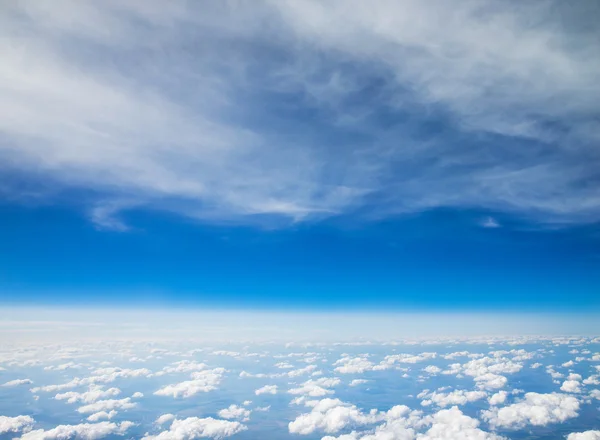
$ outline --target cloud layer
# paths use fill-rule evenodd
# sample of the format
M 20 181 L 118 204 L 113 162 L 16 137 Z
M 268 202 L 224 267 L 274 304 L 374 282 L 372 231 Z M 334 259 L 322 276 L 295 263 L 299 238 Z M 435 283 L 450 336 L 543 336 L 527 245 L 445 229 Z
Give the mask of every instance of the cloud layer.
M 582 4 L 550 2 L 496 4 L 463 0 L 458 3 L 378 0 L 367 5 L 361 2 L 277 1 L 222 3 L 209 6 L 180 2 L 74 2 L 65 0 L 46 5 L 32 0 L 2 5 L 0 81 L 0 160 L 6 177 L 0 183 L 1 194 L 12 199 L 68 199 L 75 192 L 88 208 L 90 217 L 100 228 L 127 229 L 118 212 L 141 207 L 172 211 L 201 220 L 255 222 L 270 216 L 298 221 L 367 211 L 376 217 L 443 207 L 465 207 L 514 213 L 541 222 L 587 222 L 600 220 L 600 202 L 598 133 L 600 53 L 596 12 Z M 493 218 L 482 222 L 487 228 L 499 225 Z

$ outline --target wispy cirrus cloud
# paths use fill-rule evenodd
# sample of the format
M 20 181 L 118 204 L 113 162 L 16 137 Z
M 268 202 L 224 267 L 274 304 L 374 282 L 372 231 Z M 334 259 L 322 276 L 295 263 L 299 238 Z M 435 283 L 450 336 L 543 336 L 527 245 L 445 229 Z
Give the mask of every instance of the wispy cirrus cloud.
M 3 169 L 43 183 L 43 188 L 93 190 L 85 203 L 98 226 L 126 230 L 126 225 L 115 217 L 123 204 L 166 210 L 203 220 L 253 222 L 268 215 L 298 221 L 365 211 L 376 217 L 443 207 L 473 208 L 507 212 L 542 222 L 588 223 L 600 220 L 600 156 L 597 129 L 600 61 L 595 12 L 583 5 L 540 2 L 535 4 L 462 2 L 454 4 L 380 1 L 367 5 L 359 2 L 242 2 L 211 5 L 147 2 L 54 2 L 51 6 L 37 2 L 21 2 L 3 6 L 0 78 L 0 155 Z M 2 183 L 3 193 L 19 193 L 22 185 Z

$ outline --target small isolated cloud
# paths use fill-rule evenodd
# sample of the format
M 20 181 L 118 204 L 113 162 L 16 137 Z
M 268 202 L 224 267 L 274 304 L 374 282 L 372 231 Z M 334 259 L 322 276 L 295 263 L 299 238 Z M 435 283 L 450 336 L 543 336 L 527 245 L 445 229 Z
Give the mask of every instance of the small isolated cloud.
M 2 384 L 3 387 L 14 387 L 22 385 L 32 384 L 34 382 L 29 379 L 15 379 Z
M 276 394 L 278 390 L 278 386 L 276 385 L 267 385 L 255 390 L 255 395 L 267 394 Z
M 480 225 L 485 228 L 497 228 L 501 227 L 500 223 L 494 218 L 492 217 L 487 217 L 481 221 Z
M 233 404 L 227 408 L 223 409 L 218 412 L 219 417 L 226 419 L 237 419 L 243 421 L 248 421 L 251 413 L 251 411 L 243 407 Z

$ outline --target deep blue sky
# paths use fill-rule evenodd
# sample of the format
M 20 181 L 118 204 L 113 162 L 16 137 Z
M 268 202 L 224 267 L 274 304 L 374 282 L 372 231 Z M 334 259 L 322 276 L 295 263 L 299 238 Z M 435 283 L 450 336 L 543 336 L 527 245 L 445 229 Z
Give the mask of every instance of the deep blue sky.
M 184 220 L 177 216 L 144 212 L 134 213 L 127 218 L 136 228 L 126 233 L 96 229 L 85 217 L 71 209 L 52 207 L 28 207 L 3 205 L 1 211 L 0 246 L 0 287 L 3 299 L 12 303 L 43 304 L 103 304 L 251 308 L 345 310 L 499 310 L 556 311 L 597 309 L 600 305 L 600 268 L 599 237 L 593 226 L 564 230 L 527 230 L 524 225 L 516 224 L 502 228 L 480 228 L 476 220 L 482 215 L 474 212 L 439 211 L 357 226 L 345 224 L 341 219 L 271 230 L 254 227 L 206 225 Z
M 11 2 L 0 16 L 0 302 L 38 305 L 87 303 L 235 308 L 422 310 L 597 310 L 600 305 L 600 82 L 600 12 L 594 2 L 475 2 L 364 1 L 282 2 L 79 2 L 49 7 L 41 2 Z

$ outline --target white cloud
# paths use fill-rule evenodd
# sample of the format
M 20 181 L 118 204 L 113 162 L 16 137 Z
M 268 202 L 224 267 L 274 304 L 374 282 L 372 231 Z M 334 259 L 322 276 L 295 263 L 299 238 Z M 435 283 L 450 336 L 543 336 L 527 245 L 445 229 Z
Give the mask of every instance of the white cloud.
M 579 401 L 574 397 L 558 393 L 542 394 L 530 392 L 525 394 L 525 398 L 521 401 L 505 407 L 499 408 L 494 408 L 482 412 L 483 419 L 490 423 L 491 426 L 496 427 L 516 429 L 526 427 L 527 425 L 540 426 L 545 426 L 552 423 L 558 423 L 577 416 L 579 408 Z
M 91 422 L 97 422 L 103 419 L 111 420 L 113 417 L 117 415 L 117 411 L 113 410 L 108 411 L 110 412 L 104 411 L 100 411 L 91 415 L 87 417 L 87 420 Z
M 567 436 L 567 440 L 600 440 L 600 431 L 596 430 L 589 430 L 591 431 L 587 431 L 578 433 L 572 433 Z
M 267 385 L 255 390 L 255 395 L 267 394 L 273 394 L 273 395 L 277 393 L 278 389 L 277 385 Z
M 219 440 L 233 435 L 248 429 L 243 425 L 236 421 L 230 421 L 215 419 L 210 417 L 206 418 L 191 417 L 181 420 L 175 419 L 168 430 L 155 435 L 146 434 L 143 438 L 145 440 L 190 440 L 208 437 Z
M 488 401 L 490 405 L 497 405 L 502 404 L 505 402 L 508 395 L 508 392 L 502 390 L 496 393 L 489 397 Z
M 54 428 L 47 430 L 34 430 L 22 435 L 21 440 L 63 440 L 70 439 L 95 440 L 103 438 L 110 435 L 116 435 L 123 436 L 134 424 L 128 421 L 125 421 L 118 424 L 111 422 L 103 422 L 90 424 L 86 423 L 75 425 L 60 425 Z
M 32 384 L 33 382 L 29 379 L 15 379 L 2 384 L 3 387 L 14 387 L 22 385 Z
M 353 387 L 356 386 L 370 382 L 368 381 L 370 380 L 362 379 L 353 379 L 349 384 L 349 386 Z
M 492 217 L 487 217 L 481 222 L 481 226 L 485 228 L 497 228 L 501 227 L 500 223 L 495 219 Z
M 118 388 L 114 387 L 105 390 L 101 387 L 97 386 L 92 386 L 88 391 L 82 392 L 78 392 L 72 391 L 58 394 L 53 397 L 57 400 L 67 400 L 68 403 L 82 402 L 87 403 L 92 403 L 100 399 L 117 396 L 122 391 Z
M 452 405 L 463 405 L 467 403 L 476 401 L 487 397 L 487 393 L 480 391 L 474 391 L 457 390 L 447 393 L 442 393 L 436 392 L 425 394 L 426 399 L 421 402 L 421 406 L 428 406 L 432 404 L 440 407 L 444 407 Z
M 217 413 L 221 418 L 228 419 L 238 419 L 244 421 L 248 421 L 251 413 L 251 411 L 243 407 L 233 404 L 226 408 L 221 410 Z
M 172 421 L 175 420 L 175 415 L 171 414 L 163 414 L 156 419 L 155 424 L 158 425 L 162 425 Z
M 565 380 L 561 386 L 560 389 L 565 392 L 572 393 L 581 393 L 581 384 L 579 381 L 575 380 Z
M 201 392 L 207 392 L 215 390 L 220 383 L 225 370 L 224 368 L 216 368 L 211 370 L 197 371 L 191 374 L 192 380 L 184 381 L 179 383 L 168 385 L 154 392 L 155 395 L 187 398 Z
M 430 365 L 426 367 L 422 370 L 430 374 L 434 375 L 439 373 L 443 370 L 442 369 L 438 367 L 433 365 Z
M 134 408 L 138 405 L 136 403 L 131 401 L 131 398 L 125 398 L 123 399 L 116 399 L 100 400 L 95 402 L 78 408 L 77 411 L 82 414 L 91 413 L 96 413 L 102 411 L 121 410 L 125 410 Z
M 0 434 L 16 433 L 24 431 L 29 431 L 33 426 L 35 422 L 33 418 L 29 416 L 20 415 L 15 417 L 0 416 Z
M 395 364 L 400 363 L 413 364 L 436 358 L 437 353 L 429 352 L 426 352 L 416 355 L 401 353 L 403 354 L 389 355 L 385 356 L 384 360 L 377 365 L 373 367 L 373 370 L 384 370 L 392 368 Z
M 342 381 L 338 378 L 320 378 L 315 380 L 311 379 L 305 382 L 299 387 L 290 389 L 287 393 L 298 395 L 304 395 L 312 397 L 320 397 L 324 396 L 328 394 L 333 394 L 333 390 L 329 388 L 339 385 Z
M 301 2 L 280 1 L 199 9 L 194 3 L 172 2 L 165 8 L 146 2 L 115 5 L 88 1 L 48 8 L 32 0 L 8 4 L 2 18 L 1 120 L 3 166 L 18 172 L 42 176 L 58 188 L 93 188 L 103 195 L 92 203 L 90 217 L 100 226 L 126 230 L 118 211 L 137 206 L 157 208 L 214 221 L 229 217 L 249 221 L 258 214 L 282 215 L 295 220 L 347 212 L 367 203 L 367 194 L 386 194 L 380 215 L 448 206 L 475 206 L 572 221 L 597 221 L 600 203 L 594 189 L 580 183 L 597 177 L 595 117 L 599 95 L 596 32 L 583 7 L 573 4 L 507 2 L 481 5 L 477 2 L 377 2 L 367 5 L 359 1 Z M 463 136 L 453 144 L 432 134 L 424 141 L 413 119 L 429 122 L 437 112 L 447 114 L 448 126 Z M 410 121 L 383 128 L 374 116 L 380 112 L 411 113 Z M 497 135 L 533 142 L 535 148 L 515 148 L 515 142 L 493 142 L 488 139 Z M 93 58 L 99 49 L 112 61 L 99 67 Z M 301 109 L 320 116 L 317 123 L 298 117 Z M 66 50 L 64 41 L 78 41 L 77 48 Z M 478 143 L 460 142 L 476 132 Z M 6 191 L 24 196 L 22 188 L 10 188 Z M 206 45 L 187 45 L 191 39 L 205 41 Z M 271 54 L 286 51 L 283 61 Z M 260 101 L 262 118 L 256 114 L 256 103 Z M 228 43 L 243 38 L 243 47 Z M 444 158 L 432 164 L 430 157 Z M 573 24 L 563 16 L 576 17 Z M 379 81 L 381 88 L 368 88 Z
M 370 370 L 373 368 L 374 364 L 365 357 L 353 357 L 346 356 L 334 362 L 334 366 L 337 366 L 334 371 L 339 373 L 346 374 L 353 374 L 362 373 Z
M 506 377 L 499 375 L 491 373 L 487 373 L 480 376 L 473 377 L 478 387 L 484 389 L 496 389 L 504 387 L 506 385 L 507 381 Z
M 300 415 L 294 421 L 290 422 L 288 427 L 290 433 L 307 435 L 319 430 L 329 433 L 334 433 L 351 425 L 359 425 L 367 423 L 371 423 L 377 420 L 373 416 L 364 414 L 353 405 L 345 403 L 338 399 L 333 399 L 327 398 L 319 401 L 309 401 L 305 404 L 312 407 L 311 412 Z
M 446 410 L 442 410 L 432 416 L 430 420 L 431 426 L 425 433 L 416 435 L 416 440 L 464 439 L 483 440 L 500 440 L 505 438 L 495 434 L 486 432 L 479 429 L 479 421 L 463 414 L 456 406 Z

